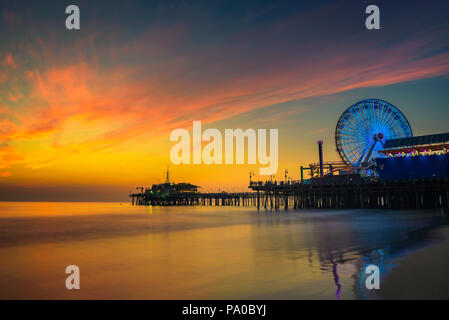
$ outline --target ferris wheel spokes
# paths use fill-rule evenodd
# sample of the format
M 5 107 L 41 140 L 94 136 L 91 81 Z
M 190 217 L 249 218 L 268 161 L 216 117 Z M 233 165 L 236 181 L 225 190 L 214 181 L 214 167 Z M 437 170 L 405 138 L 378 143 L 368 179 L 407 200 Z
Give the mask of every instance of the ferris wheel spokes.
M 362 167 L 371 166 L 374 158 L 377 156 L 377 151 L 382 147 L 384 139 L 388 139 L 413 136 L 409 123 L 399 109 L 385 101 L 374 99 L 368 99 L 359 102 L 347 109 L 341 116 L 337 124 L 335 135 L 337 149 L 343 161 L 348 164 L 355 167 Z

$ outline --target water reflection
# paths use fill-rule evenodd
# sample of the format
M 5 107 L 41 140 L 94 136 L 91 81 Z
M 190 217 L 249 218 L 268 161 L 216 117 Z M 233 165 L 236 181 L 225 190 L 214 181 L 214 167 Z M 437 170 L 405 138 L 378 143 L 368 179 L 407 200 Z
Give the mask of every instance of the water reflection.
M 392 212 L 369 210 L 315 210 L 267 212 L 244 208 L 188 207 L 181 208 L 133 207 L 118 204 L 66 203 L 2 203 L 0 210 L 0 298 L 52 298 L 209 299 L 284 299 L 321 298 L 328 299 L 377 298 L 373 293 L 366 290 L 364 268 L 368 264 L 377 264 L 384 276 L 395 268 L 396 258 L 442 240 L 434 231 L 438 227 L 446 224 L 446 216 L 429 212 Z M 60 286 L 64 281 L 64 271 L 67 264 L 77 264 L 81 268 L 83 288 L 75 297 Z
M 434 233 L 435 229 L 448 223 L 447 215 L 441 212 L 395 211 L 391 212 L 371 210 L 335 211 L 317 211 L 310 212 L 300 212 L 282 213 L 268 220 L 274 227 L 280 224 L 286 225 L 300 221 L 302 225 L 301 232 L 293 233 L 283 232 L 283 236 L 291 236 L 283 239 L 282 245 L 277 245 L 271 250 L 281 247 L 291 255 L 307 248 L 307 259 L 309 268 L 313 268 L 313 256 L 315 251 L 318 258 L 320 270 L 331 273 L 334 287 L 334 297 L 339 300 L 343 292 L 350 290 L 355 298 L 376 298 L 375 293 L 366 289 L 365 282 L 367 275 L 364 271 L 367 265 L 374 264 L 378 266 L 381 272 L 381 278 L 388 274 L 396 266 L 395 259 L 444 240 L 443 238 Z M 346 284 L 345 289 L 341 282 L 339 272 L 347 273 L 348 269 L 352 272 L 353 284 Z M 262 250 L 259 245 L 256 250 Z
M 332 271 L 334 278 L 334 282 L 337 288 L 336 292 L 335 293 L 335 298 L 338 299 L 340 298 L 341 292 L 341 285 L 339 281 L 339 278 L 337 268 L 338 265 L 337 264 L 331 257 L 330 260 L 333 265 Z

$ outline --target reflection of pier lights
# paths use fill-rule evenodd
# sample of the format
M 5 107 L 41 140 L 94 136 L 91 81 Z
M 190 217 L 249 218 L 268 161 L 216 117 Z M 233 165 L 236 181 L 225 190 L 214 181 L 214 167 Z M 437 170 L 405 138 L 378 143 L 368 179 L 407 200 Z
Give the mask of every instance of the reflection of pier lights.
M 336 299 L 340 299 L 341 291 L 341 287 L 340 280 L 338 275 L 338 271 L 337 269 L 338 265 L 334 260 L 332 256 L 330 259 L 330 260 L 333 266 L 332 269 L 334 280 L 334 282 L 337 287 L 337 289 L 335 293 L 335 297 Z

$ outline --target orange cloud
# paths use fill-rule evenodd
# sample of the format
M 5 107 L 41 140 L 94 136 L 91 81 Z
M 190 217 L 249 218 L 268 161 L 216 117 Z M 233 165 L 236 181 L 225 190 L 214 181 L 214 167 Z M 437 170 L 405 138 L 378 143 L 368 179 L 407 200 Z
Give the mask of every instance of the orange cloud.
M 14 60 L 13 55 L 13 54 L 9 52 L 4 55 L 2 64 L 4 67 L 17 68 L 17 66 L 18 66 Z
M 4 172 L 0 172 L 0 177 L 4 177 L 3 178 L 13 175 L 9 172 L 3 171 Z
M 10 101 L 15 102 L 16 102 L 24 96 L 20 93 L 18 93 L 14 95 L 13 93 L 9 92 L 9 97 Z
M 189 33 L 184 26 L 176 25 L 165 28 L 158 27 L 122 44 L 111 38 L 112 45 L 99 45 L 102 34 L 96 34 L 67 46 L 59 47 L 57 41 L 39 39 L 23 42 L 23 58 L 13 50 L 1 56 L 1 63 L 8 70 L 0 72 L 0 80 L 7 83 L 0 105 L 0 143 L 5 145 L 0 149 L 1 169 L 10 169 L 17 166 L 35 170 L 56 166 L 71 157 L 77 159 L 104 154 L 102 161 L 95 158 L 98 169 L 115 154 L 131 150 L 136 153 L 143 148 L 155 158 L 162 155 L 159 141 L 167 142 L 170 130 L 180 127 L 190 128 L 192 120 L 200 120 L 205 124 L 231 118 L 237 115 L 295 100 L 333 94 L 358 88 L 386 85 L 449 74 L 449 53 L 429 54 L 433 39 L 429 37 L 419 41 L 407 40 L 386 47 L 363 44 L 359 46 L 343 41 L 324 45 L 315 39 L 296 45 L 280 42 L 268 47 L 260 39 L 252 48 L 245 45 L 253 35 L 249 32 L 232 37 L 228 42 L 238 44 L 230 49 L 225 45 L 178 53 Z M 267 117 L 267 121 L 282 121 L 295 115 L 297 111 L 277 108 Z M 276 26 L 275 33 L 281 32 L 282 28 Z M 65 167 L 59 171 L 74 169 Z M 26 66 L 22 61 L 30 61 Z
M 225 79 L 215 84 L 202 79 L 195 83 L 189 78 L 183 79 L 176 70 L 162 68 L 166 74 L 147 75 L 138 68 L 118 66 L 106 69 L 94 64 L 83 62 L 40 70 L 28 71 L 26 80 L 29 85 L 29 93 L 26 97 L 10 94 L 9 99 L 15 103 L 22 98 L 28 109 L 26 113 L 9 110 L 17 122 L 6 121 L 2 136 L 9 139 L 27 141 L 39 139 L 51 139 L 52 152 L 47 155 L 25 159 L 26 167 L 39 168 L 52 164 L 59 159 L 82 152 L 87 153 L 116 147 L 123 143 L 142 138 L 153 139 L 167 137 L 171 129 L 179 127 L 190 127 L 192 120 L 200 119 L 205 123 L 217 121 L 250 111 L 297 99 L 327 95 L 361 87 L 378 86 L 447 74 L 449 70 L 449 53 L 423 59 L 417 59 L 406 54 L 409 50 L 405 44 L 403 50 L 392 50 L 389 56 L 380 60 L 370 53 L 365 53 L 367 60 L 357 62 L 349 54 L 322 60 L 317 57 L 316 61 L 303 64 L 300 60 L 286 70 L 281 67 L 268 73 L 242 74 L 235 78 Z M 182 68 L 187 74 L 191 71 L 188 64 L 183 63 Z M 68 127 L 71 122 L 76 123 L 76 127 Z M 282 118 L 279 114 L 273 116 Z

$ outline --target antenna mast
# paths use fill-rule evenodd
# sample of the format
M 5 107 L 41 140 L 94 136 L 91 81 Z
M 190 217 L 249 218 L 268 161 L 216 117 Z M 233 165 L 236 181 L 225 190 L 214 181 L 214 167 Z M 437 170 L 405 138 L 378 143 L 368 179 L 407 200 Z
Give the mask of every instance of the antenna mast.
M 166 183 L 170 183 L 169 176 L 169 167 L 167 164 L 166 178 Z

